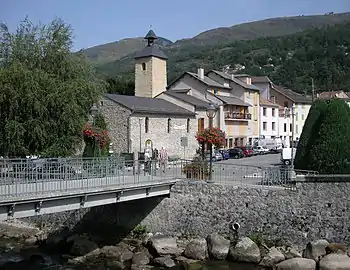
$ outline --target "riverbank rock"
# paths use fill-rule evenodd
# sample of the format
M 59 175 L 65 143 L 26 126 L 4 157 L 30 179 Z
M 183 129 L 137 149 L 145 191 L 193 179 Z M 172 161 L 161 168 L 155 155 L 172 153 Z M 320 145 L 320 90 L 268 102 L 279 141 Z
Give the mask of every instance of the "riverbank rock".
M 249 238 L 245 237 L 238 241 L 238 242 L 236 246 L 235 247 L 231 247 L 229 251 L 228 259 L 232 261 L 241 262 L 255 263 L 259 263 L 261 259 L 260 250 L 257 244 Z
M 97 244 L 83 237 L 79 238 L 77 238 L 73 240 L 73 243 L 70 250 L 70 253 L 77 256 L 82 256 L 98 248 Z
M 162 267 L 169 268 L 175 267 L 176 265 L 174 261 L 171 257 L 172 256 L 167 255 L 167 256 L 155 258 L 153 261 L 155 265 Z
M 172 237 L 162 236 L 153 236 L 149 241 L 149 243 L 154 250 L 157 254 L 158 256 L 169 255 L 178 256 L 182 253 L 181 252 L 178 247 L 176 239 Z
M 260 262 L 260 265 L 264 267 L 272 267 L 281 262 L 285 260 L 285 256 L 278 250 L 274 247 L 272 247 Z
M 197 238 L 199 239 L 194 239 L 191 241 L 189 243 L 186 248 L 184 252 L 184 256 L 188 258 L 196 260 L 200 260 L 204 261 L 208 256 L 208 251 L 207 244 L 206 240 L 202 238 Z
M 316 268 L 316 263 L 314 260 L 305 258 L 293 258 L 284 261 L 278 264 L 277 263 L 276 269 L 279 270 L 315 270 Z
M 341 254 L 346 254 L 347 250 L 347 249 L 344 244 L 336 243 L 332 243 L 330 244 L 325 248 L 326 252 L 326 254 L 336 253 Z
M 304 249 L 303 256 L 305 258 L 312 259 L 318 262 L 322 256 L 326 255 L 326 248 L 329 244 L 330 243 L 326 240 L 322 239 L 314 241 L 308 243 L 305 250 Z
M 216 233 L 209 235 L 206 240 L 207 240 L 208 249 L 209 257 L 213 259 L 220 260 L 225 260 L 229 252 L 230 245 L 230 241 L 226 239 L 222 236 L 217 233 Z
M 150 263 L 150 259 L 151 257 L 147 250 L 145 248 L 145 250 L 138 252 L 134 253 L 132 257 L 132 265 L 146 265 Z
M 201 270 L 202 268 L 202 262 L 198 260 L 189 259 L 185 257 L 181 256 L 179 257 L 177 257 L 176 260 L 180 267 L 185 270 Z
M 154 269 L 154 266 L 148 265 L 132 265 L 131 268 L 131 270 L 147 270 Z
M 344 254 L 338 254 L 334 253 L 326 256 L 320 260 L 320 270 L 350 270 L 350 257 Z
M 299 258 L 303 257 L 302 256 L 302 254 L 295 249 L 291 247 L 289 247 L 282 251 L 282 252 L 284 255 L 286 259 Z
M 40 255 L 33 255 L 28 259 L 17 262 L 12 262 L 6 263 L 0 267 L 2 268 L 0 269 L 7 270 L 14 270 L 19 269 L 34 270 L 41 269 L 43 268 L 45 263 L 45 259 Z

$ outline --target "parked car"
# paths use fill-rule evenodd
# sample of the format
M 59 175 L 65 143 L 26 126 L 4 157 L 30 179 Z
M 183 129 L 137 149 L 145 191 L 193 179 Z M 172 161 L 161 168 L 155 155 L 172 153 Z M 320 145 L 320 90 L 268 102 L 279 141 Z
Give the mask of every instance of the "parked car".
M 229 149 L 229 157 L 232 158 L 236 159 L 243 158 L 244 156 L 244 154 L 242 150 L 238 148 L 232 148 L 234 149 Z
M 223 158 L 223 160 L 225 160 L 229 159 L 230 155 L 229 157 L 229 151 L 226 149 L 220 149 L 219 151 L 221 154 Z
M 219 151 L 213 151 L 212 156 L 212 161 L 219 161 L 223 160 L 223 156 L 222 155 Z M 206 159 L 209 160 L 210 158 L 210 154 L 208 151 L 206 154 Z
M 243 146 L 237 146 L 239 147 L 235 147 L 241 149 L 243 152 L 245 157 L 248 157 L 253 156 L 253 151 L 251 147 Z
M 264 155 L 270 152 L 270 151 L 267 147 L 263 146 L 256 146 L 254 147 L 253 148 L 253 152 L 258 155 Z

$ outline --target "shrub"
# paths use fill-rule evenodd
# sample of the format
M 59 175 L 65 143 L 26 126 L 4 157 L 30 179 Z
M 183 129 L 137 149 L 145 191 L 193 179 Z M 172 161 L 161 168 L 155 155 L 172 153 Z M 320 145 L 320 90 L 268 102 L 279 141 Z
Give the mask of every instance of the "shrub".
M 313 170 L 317 171 L 321 174 L 343 174 L 350 173 L 349 163 L 348 163 L 350 156 L 350 111 L 348 105 L 344 100 L 336 99 L 327 101 L 326 109 L 320 116 L 316 123 L 317 130 L 312 135 L 310 139 L 306 150 L 308 151 L 304 165 L 305 165 L 308 170 Z
M 309 112 L 302 131 L 298 144 L 296 154 L 294 161 L 294 165 L 296 169 L 306 170 L 308 165 L 307 162 L 308 154 L 310 150 L 310 143 L 313 139 L 313 135 L 316 134 L 319 128 L 319 121 L 323 116 L 324 111 L 326 110 L 327 104 L 325 100 L 316 100 L 312 105 Z

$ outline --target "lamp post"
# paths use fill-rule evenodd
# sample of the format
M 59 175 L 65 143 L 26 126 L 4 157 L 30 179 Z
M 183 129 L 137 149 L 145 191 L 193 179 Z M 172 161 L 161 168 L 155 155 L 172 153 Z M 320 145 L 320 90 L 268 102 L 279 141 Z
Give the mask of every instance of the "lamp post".
M 95 123 L 95 116 L 96 116 L 98 112 L 98 108 L 95 103 L 94 103 L 90 109 L 90 113 L 92 117 L 93 125 L 94 127 Z
M 213 126 L 213 118 L 215 117 L 216 113 L 216 108 L 211 102 L 207 108 L 206 113 L 209 119 L 209 128 L 212 128 Z M 210 142 L 209 147 L 210 152 L 209 165 L 209 181 L 213 180 L 212 179 L 212 145 Z
M 291 157 L 291 167 L 293 170 L 294 166 L 294 126 L 295 116 L 294 118 L 295 114 L 295 105 L 293 102 L 291 114 L 292 118 L 292 140 Z

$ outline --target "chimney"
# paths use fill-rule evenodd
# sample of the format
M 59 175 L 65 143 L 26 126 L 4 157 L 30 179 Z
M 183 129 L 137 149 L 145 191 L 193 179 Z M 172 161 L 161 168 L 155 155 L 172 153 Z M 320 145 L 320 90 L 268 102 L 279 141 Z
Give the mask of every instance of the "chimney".
M 246 83 L 249 85 L 251 85 L 251 77 L 246 77 Z
M 234 74 L 231 74 L 231 78 L 233 81 L 234 77 Z
M 198 74 L 197 74 L 200 79 L 204 79 L 204 68 L 198 68 Z

